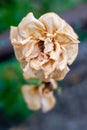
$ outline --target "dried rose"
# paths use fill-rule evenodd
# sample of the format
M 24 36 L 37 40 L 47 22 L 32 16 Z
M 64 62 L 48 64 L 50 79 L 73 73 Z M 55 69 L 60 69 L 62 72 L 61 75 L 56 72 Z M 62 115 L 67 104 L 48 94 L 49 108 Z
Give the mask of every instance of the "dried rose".
M 54 96 L 53 95 L 53 91 L 50 91 L 50 89 L 48 87 L 46 88 L 45 84 L 40 85 L 39 87 L 31 85 L 24 85 L 22 88 L 23 95 L 28 107 L 33 110 L 37 110 L 41 108 L 43 112 L 46 112 L 52 109 L 54 106 L 56 102 Z
M 71 65 L 75 59 L 78 53 L 78 46 L 79 40 L 78 42 L 78 37 L 72 28 L 62 19 L 57 15 L 54 13 L 47 13 L 41 16 L 38 20 L 34 17 L 32 13 L 30 13 L 25 17 L 23 19 L 18 26 L 19 27 L 11 27 L 11 42 L 14 48 L 15 54 L 17 58 L 21 64 L 23 69 L 23 72 L 25 79 L 30 80 L 28 79 L 34 78 L 36 77 L 48 82 L 50 79 L 61 80 L 63 79 L 69 70 L 68 65 Z

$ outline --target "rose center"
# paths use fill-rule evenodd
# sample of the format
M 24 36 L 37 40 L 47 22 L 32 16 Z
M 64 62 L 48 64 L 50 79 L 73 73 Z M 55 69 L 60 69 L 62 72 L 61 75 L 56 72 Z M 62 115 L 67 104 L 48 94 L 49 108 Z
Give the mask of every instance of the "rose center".
M 38 46 L 41 52 L 45 51 L 44 50 L 44 41 L 39 41 Z

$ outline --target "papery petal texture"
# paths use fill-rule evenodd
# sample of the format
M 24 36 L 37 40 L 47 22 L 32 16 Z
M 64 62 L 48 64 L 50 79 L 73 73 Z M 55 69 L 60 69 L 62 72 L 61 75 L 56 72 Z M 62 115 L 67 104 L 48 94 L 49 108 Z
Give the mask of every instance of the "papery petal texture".
M 56 79 L 54 80 L 59 80 L 63 79 L 68 72 L 69 71 L 68 66 L 69 65 L 71 65 L 75 59 L 78 53 L 78 43 L 79 43 L 77 34 L 74 31 L 71 26 L 56 14 L 54 13 L 47 13 L 43 15 L 38 19 L 35 18 L 33 14 L 34 13 L 30 13 L 26 16 L 25 16 L 19 24 L 18 27 L 11 27 L 11 32 L 10 34 L 11 42 L 14 48 L 15 54 L 23 69 L 23 74 L 26 80 L 27 79 L 28 80 L 34 78 L 39 78 L 43 81 L 49 82 L 51 78 Z
M 22 88 L 22 90 L 23 96 L 28 107 L 29 108 L 33 110 L 39 110 L 41 108 L 43 112 L 46 112 L 52 109 L 54 106 L 56 102 L 55 98 L 53 94 L 53 92 L 48 91 L 50 90 L 46 91 L 48 89 L 46 89 L 44 84 L 42 84 L 42 85 L 38 87 L 33 85 L 24 85 Z M 47 92 L 49 93 L 46 93 Z

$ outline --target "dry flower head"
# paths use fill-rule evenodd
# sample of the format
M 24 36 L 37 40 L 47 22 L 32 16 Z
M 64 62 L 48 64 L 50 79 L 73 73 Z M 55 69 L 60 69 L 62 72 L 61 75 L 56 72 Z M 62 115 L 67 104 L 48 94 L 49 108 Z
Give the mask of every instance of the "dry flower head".
M 61 80 L 63 79 L 69 70 L 68 65 L 71 65 L 72 63 L 75 59 L 78 53 L 78 46 L 79 40 L 78 42 L 78 37 L 72 28 L 61 18 L 56 14 L 54 13 L 47 13 L 43 15 L 38 19 L 36 19 L 33 15 L 33 13 L 29 13 L 26 17 L 24 17 L 17 27 L 12 26 L 11 29 L 11 42 L 14 48 L 15 54 L 23 69 L 23 74 L 26 80 L 28 80 L 34 78 L 39 78 L 42 80 L 47 82 L 51 80 L 49 79 Z

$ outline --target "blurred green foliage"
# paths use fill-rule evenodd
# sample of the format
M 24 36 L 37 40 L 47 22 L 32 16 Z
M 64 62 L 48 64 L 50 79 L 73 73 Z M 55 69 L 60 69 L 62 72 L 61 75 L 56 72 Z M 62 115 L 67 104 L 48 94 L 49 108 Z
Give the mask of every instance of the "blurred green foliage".
M 29 12 L 33 12 L 36 17 L 38 17 L 44 13 L 52 11 L 58 13 L 65 10 L 69 9 L 75 6 L 79 3 L 84 2 L 86 2 L 87 0 L 66 0 L 68 1 L 64 0 L 50 0 L 52 1 L 48 0 L 3 0 L 3 1 L 1 0 L 0 3 L 0 31 L 2 31 L 6 29 L 9 29 L 10 25 L 17 25 L 24 16 Z
M 40 80 L 36 79 L 34 79 L 29 82 L 25 81 L 22 75 L 22 72 L 19 64 L 15 59 L 11 59 L 11 60 L 1 63 L 0 64 L 0 110 L 3 110 L 4 111 L 4 115 L 8 117 L 10 118 L 8 119 L 14 119 L 12 120 L 18 121 L 22 120 L 29 116 L 32 112 L 32 111 L 27 108 L 26 105 L 25 101 L 24 100 L 22 95 L 21 88 L 23 84 L 32 84 L 39 85 L 41 83 Z

